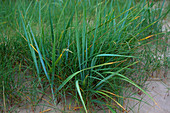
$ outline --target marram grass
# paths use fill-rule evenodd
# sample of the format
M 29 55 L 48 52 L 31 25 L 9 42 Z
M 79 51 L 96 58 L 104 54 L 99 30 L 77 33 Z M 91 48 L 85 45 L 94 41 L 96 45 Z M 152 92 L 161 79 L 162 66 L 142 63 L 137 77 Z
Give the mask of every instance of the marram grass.
M 170 10 L 163 11 L 165 1 L 160 5 L 156 5 L 155 2 L 150 2 L 146 0 L 137 1 L 135 0 L 127 0 L 123 1 L 115 0 L 33 0 L 24 1 L 20 0 L 13 1 L 1 0 L 0 23 L 0 47 L 1 53 L 0 57 L 1 69 L 0 74 L 1 78 L 0 83 L 2 98 L 0 98 L 4 104 L 2 104 L 0 109 L 4 112 L 9 112 L 16 111 L 17 105 L 22 105 L 28 103 L 35 108 L 43 98 L 48 93 L 49 100 L 45 100 L 53 109 L 58 110 L 57 105 L 62 101 L 67 102 L 68 96 L 75 100 L 81 112 L 96 112 L 100 110 L 115 112 L 128 111 L 124 105 L 125 98 L 134 98 L 132 96 L 139 93 L 134 90 L 134 87 L 148 96 L 156 103 L 153 99 L 144 89 L 144 83 L 150 76 L 152 72 L 161 66 L 166 66 L 166 60 L 164 59 L 165 64 L 161 64 L 162 59 L 159 58 L 160 51 L 166 53 L 165 49 L 158 48 L 153 50 L 154 46 L 161 46 L 167 47 L 166 42 L 167 37 L 166 32 L 162 32 L 162 21 Z M 160 45 L 158 44 L 164 35 L 165 38 Z M 103 106 L 99 110 L 97 106 Z M 39 97 L 40 94 L 44 96 Z

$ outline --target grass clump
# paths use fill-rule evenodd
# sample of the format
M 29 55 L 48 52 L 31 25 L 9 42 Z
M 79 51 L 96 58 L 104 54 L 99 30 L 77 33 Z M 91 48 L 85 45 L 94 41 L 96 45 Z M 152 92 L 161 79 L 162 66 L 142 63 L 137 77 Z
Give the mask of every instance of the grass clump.
M 88 112 L 96 112 L 100 110 L 108 110 L 115 112 L 128 111 L 123 105 L 125 98 L 131 98 L 133 94 L 137 94 L 138 92 L 130 90 L 134 86 L 147 95 L 154 101 L 150 95 L 143 90 L 143 86 L 145 82 L 150 76 L 151 72 L 155 70 L 160 66 L 161 59 L 158 58 L 160 50 L 165 54 L 167 50 L 158 49 L 158 46 L 162 46 L 167 47 L 166 43 L 167 37 L 166 33 L 162 31 L 162 20 L 165 18 L 169 11 L 163 12 L 164 1 L 160 7 L 159 4 L 157 9 L 153 7 L 155 2 L 150 2 L 145 0 L 139 1 L 131 0 L 122 2 L 118 0 L 111 0 L 107 1 L 101 0 L 88 0 L 84 1 L 74 0 L 58 0 L 21 1 L 23 0 L 13 1 L 1 1 L 3 5 L 0 6 L 3 11 L 0 12 L 2 16 L 0 22 L 1 31 L 0 35 L 1 63 L 1 76 L 0 91 L 4 100 L 3 99 L 1 107 L 8 109 L 1 109 L 4 111 L 16 111 L 16 104 L 21 105 L 28 102 L 33 108 L 37 106 L 39 102 L 43 99 L 44 95 L 49 95 L 49 103 L 57 110 L 57 104 L 63 101 L 67 102 L 69 96 L 75 100 L 74 110 L 78 108 L 83 111 Z M 164 35 L 164 39 L 161 45 L 158 44 Z M 14 103 L 10 98 L 16 101 L 15 105 L 10 105 L 10 103 Z M 153 43 L 157 47 L 153 50 Z M 126 91 L 128 94 L 124 95 Z

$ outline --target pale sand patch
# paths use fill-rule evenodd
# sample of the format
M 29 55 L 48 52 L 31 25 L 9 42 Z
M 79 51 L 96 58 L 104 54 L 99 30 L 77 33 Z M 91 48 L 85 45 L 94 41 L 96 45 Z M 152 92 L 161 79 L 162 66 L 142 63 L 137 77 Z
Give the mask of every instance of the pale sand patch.
M 139 99 L 143 98 L 142 99 L 144 102 L 141 102 L 136 105 L 137 106 L 134 105 L 138 102 L 133 101 L 129 101 L 128 107 L 129 106 L 131 107 L 135 106 L 132 110 L 132 111 L 128 112 L 131 113 L 170 113 L 170 84 L 166 84 L 160 81 L 147 81 L 146 84 L 150 83 L 149 84 L 147 91 L 153 98 L 157 103 L 159 105 L 155 105 L 155 103 L 147 96 L 143 94 L 140 96 L 134 96 Z M 146 102 L 149 104 L 143 103 L 145 102 Z M 170 79 L 167 81 L 170 82 Z
M 135 98 L 141 99 L 141 97 L 144 102 L 139 102 L 133 100 L 129 100 L 128 106 L 133 108 L 131 111 L 128 112 L 131 113 L 170 113 L 170 79 L 168 79 L 166 84 L 161 81 L 147 81 L 146 84 L 149 84 L 148 87 L 147 91 L 153 98 L 157 103 L 159 105 L 155 105 L 155 104 L 149 97 L 144 94 L 137 96 L 136 94 Z M 34 113 L 70 113 L 80 113 L 80 112 L 79 110 L 72 110 L 72 111 L 68 109 L 68 106 L 70 106 L 73 108 L 74 101 L 73 103 L 70 97 L 67 101 L 66 106 L 67 104 L 67 109 L 65 106 L 65 111 L 61 111 L 59 110 L 64 110 L 64 103 L 60 102 L 55 108 L 59 108 L 58 109 L 54 109 L 51 107 L 49 107 L 49 104 L 45 102 L 42 101 L 36 108 L 36 111 L 35 109 Z M 33 113 L 33 110 L 32 112 L 31 108 L 17 108 L 19 109 L 15 111 L 18 113 Z M 103 113 L 105 112 L 103 111 L 98 111 L 94 113 Z M 107 113 L 109 113 L 109 111 L 108 110 L 104 111 Z M 139 103 L 136 105 L 134 104 Z M 135 106 L 134 109 L 133 107 L 134 106 Z M 126 109 L 130 110 L 128 108 Z M 84 113 L 85 112 L 81 112 L 82 113 Z M 147 102 L 148 104 L 146 104 Z

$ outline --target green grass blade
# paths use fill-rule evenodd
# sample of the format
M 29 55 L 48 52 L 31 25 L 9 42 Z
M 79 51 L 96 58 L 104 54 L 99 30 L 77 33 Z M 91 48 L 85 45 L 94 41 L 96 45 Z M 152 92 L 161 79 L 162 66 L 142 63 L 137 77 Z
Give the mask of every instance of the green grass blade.
M 50 83 L 51 83 L 50 78 L 47 72 L 44 62 L 42 58 L 42 56 L 37 43 L 31 28 L 29 25 L 30 31 L 31 32 L 35 45 L 38 52 L 38 54 L 40 58 L 41 63 L 46 76 L 49 82 Z
M 82 96 L 79 85 L 78 80 L 76 82 L 76 86 L 79 96 L 81 100 L 86 113 L 88 113 L 87 110 L 87 109 Z
M 83 71 L 95 68 L 99 67 L 113 64 L 115 62 L 108 62 L 110 63 L 106 63 L 98 65 L 92 67 L 86 68 L 82 70 L 76 72 L 69 76 L 68 78 L 63 81 L 61 85 L 60 85 L 56 91 L 57 93 L 60 89 L 61 91 L 61 87 L 62 89 L 65 85 L 66 83 L 67 85 L 68 81 L 70 81 L 73 77 L 77 75 Z M 123 69 L 122 68 L 122 70 L 123 70 Z
M 20 11 L 20 17 L 22 22 L 23 28 L 24 29 L 25 37 L 26 37 L 29 47 L 32 54 L 32 56 L 34 61 L 34 63 L 36 67 L 37 73 L 39 78 L 39 81 L 41 81 L 41 78 L 39 77 L 40 72 L 38 67 L 37 59 L 36 59 L 35 51 L 32 49 L 31 45 L 33 45 L 33 43 L 31 44 L 32 41 L 31 41 L 31 39 L 29 39 L 27 31 L 26 31 L 26 27 L 23 18 L 22 18 L 22 15 Z M 31 41 L 31 42 L 30 42 Z
M 77 48 L 76 46 L 77 50 L 77 54 L 79 65 L 79 67 L 80 71 L 82 69 L 81 64 L 81 60 L 80 55 L 81 57 L 80 52 L 80 42 L 79 37 L 80 39 L 79 34 L 78 25 L 79 27 L 78 18 L 78 11 L 76 7 L 76 30 L 75 28 L 76 32 L 76 44 Z M 81 75 L 82 77 L 82 72 Z
M 101 85 L 101 84 L 109 79 L 114 76 L 118 73 L 127 68 L 128 67 L 129 67 L 136 64 L 137 63 L 139 63 L 137 62 L 139 61 L 135 62 L 121 69 L 116 72 L 111 72 L 114 73 L 108 76 L 98 83 L 95 87 L 96 88 Z
M 91 66 L 94 66 L 97 59 L 97 57 L 120 57 L 133 58 L 137 58 L 134 56 L 129 56 L 125 55 L 111 54 L 101 54 L 97 55 L 92 59 Z
M 62 11 L 59 17 L 57 24 L 57 27 L 59 25 L 61 18 L 64 13 L 64 11 L 69 1 L 70 0 L 67 0 L 65 3 L 63 9 L 62 7 Z
M 50 4 L 49 6 L 49 15 L 50 21 L 51 31 L 52 41 L 54 41 L 54 35 L 53 24 L 51 16 Z
M 136 84 L 131 80 L 125 76 L 121 74 L 117 73 L 115 74 L 119 76 L 122 77 L 118 79 L 120 79 L 128 82 L 133 85 L 139 89 L 144 93 L 151 99 L 152 99 L 152 101 L 156 104 L 154 105 L 158 105 L 154 99 L 144 90 L 139 86 Z

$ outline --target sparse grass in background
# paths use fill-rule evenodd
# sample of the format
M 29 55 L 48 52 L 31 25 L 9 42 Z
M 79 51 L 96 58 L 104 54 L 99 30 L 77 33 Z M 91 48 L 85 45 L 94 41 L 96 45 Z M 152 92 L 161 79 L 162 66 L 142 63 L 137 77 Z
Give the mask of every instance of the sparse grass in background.
M 157 5 L 153 2 L 145 0 L 136 1 L 132 0 L 118 1 L 120 0 L 86 0 L 82 1 L 78 0 L 32 0 L 27 1 L 23 0 L 0 0 L 0 60 L 0 93 L 1 97 L 0 110 L 3 112 L 12 112 L 16 111 L 18 107 L 28 105 L 34 110 L 41 100 L 45 100 L 44 97 L 48 97 L 46 103 L 54 109 L 58 110 L 56 106 L 58 103 L 63 101 L 66 103 L 69 98 L 74 100 L 74 105 L 72 109 L 65 104 L 65 109 L 75 112 L 78 109 L 83 112 L 96 112 L 100 110 L 115 112 L 127 112 L 128 104 L 125 109 L 123 105 L 126 98 L 133 98 L 133 95 L 137 95 L 143 92 L 151 98 L 153 98 L 144 91 L 144 84 L 146 80 L 153 77 L 151 73 L 160 68 L 166 70 L 162 78 L 166 79 L 168 64 L 167 48 L 168 46 L 168 32 L 162 32 L 163 19 L 167 18 L 169 12 L 169 8 L 162 9 L 165 4 L 165 0 Z

